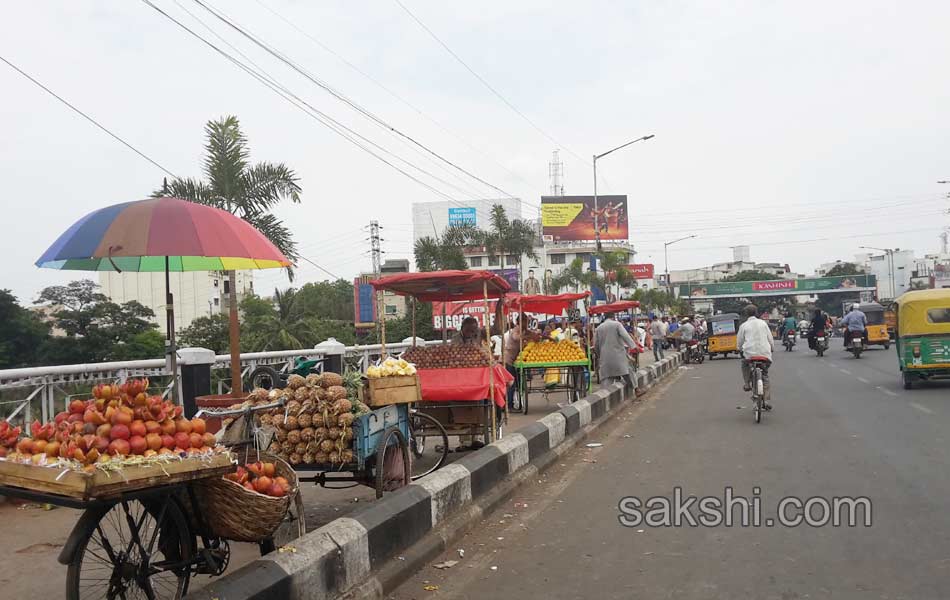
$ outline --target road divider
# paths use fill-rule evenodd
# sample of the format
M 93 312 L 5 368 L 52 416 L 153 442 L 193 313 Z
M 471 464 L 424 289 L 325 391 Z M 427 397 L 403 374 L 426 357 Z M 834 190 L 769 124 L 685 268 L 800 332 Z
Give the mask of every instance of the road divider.
M 675 353 L 638 371 L 633 389 L 617 384 L 605 387 L 502 438 L 346 517 L 340 518 L 186 596 L 192 600 L 273 600 L 286 597 L 296 600 L 383 598 L 409 576 L 447 548 L 492 509 L 511 495 L 523 481 L 529 480 L 570 449 L 632 397 L 644 393 L 681 366 L 683 353 Z

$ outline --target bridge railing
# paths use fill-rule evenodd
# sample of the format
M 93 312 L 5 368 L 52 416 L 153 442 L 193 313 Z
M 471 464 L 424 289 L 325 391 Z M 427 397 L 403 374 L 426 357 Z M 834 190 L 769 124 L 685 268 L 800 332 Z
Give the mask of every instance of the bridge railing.
M 28 426 L 33 419 L 49 420 L 58 412 L 63 410 L 73 396 L 88 393 L 88 388 L 98 383 L 120 382 L 133 377 L 148 377 L 152 385 L 166 396 L 172 387 L 172 375 L 168 370 L 164 359 L 49 366 L 0 370 L 0 417 L 11 422 Z M 251 372 L 259 366 L 269 366 L 282 373 L 292 369 L 296 358 L 303 357 L 314 359 L 326 357 L 326 348 L 245 353 L 241 354 L 242 378 L 246 381 Z M 342 357 L 347 367 L 365 372 L 366 368 L 381 356 L 381 345 L 347 346 Z M 216 393 L 228 393 L 231 388 L 230 372 L 231 355 L 216 355 L 212 370 L 212 378 L 216 385 Z M 386 344 L 387 354 L 398 355 L 411 345 L 407 343 Z

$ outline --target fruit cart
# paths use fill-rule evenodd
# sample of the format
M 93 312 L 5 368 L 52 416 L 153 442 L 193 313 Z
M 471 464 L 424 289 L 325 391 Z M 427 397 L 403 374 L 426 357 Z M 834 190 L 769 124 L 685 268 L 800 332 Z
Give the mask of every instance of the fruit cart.
M 83 510 L 57 559 L 67 567 L 65 598 L 182 598 L 187 592 L 192 574 L 222 575 L 230 559 L 229 540 L 258 542 L 262 554 L 273 551 L 279 539 L 289 540 L 303 534 L 302 522 L 283 527 L 290 505 L 298 496 L 295 482 L 285 486 L 267 482 L 273 493 L 239 490 L 237 495 L 251 498 L 249 503 L 234 499 L 234 484 L 224 479 L 235 471 L 235 453 L 198 433 L 205 426 L 202 418 L 184 419 L 175 406 L 157 396 L 146 396 L 147 380 L 133 380 L 123 385 L 96 385 L 93 400 L 75 400 L 50 423 L 32 426 L 32 436 L 20 439 L 15 450 L 0 461 L 0 491 L 1 495 Z M 149 448 L 138 454 L 138 429 L 155 429 L 144 437 Z M 104 435 L 112 440 L 101 456 L 97 450 Z M 177 431 L 176 436 L 156 433 L 168 427 Z M 275 466 L 273 475 L 293 475 Z M 151 419 L 135 419 L 126 427 L 126 415 Z M 269 410 L 278 404 L 256 407 Z
M 416 447 L 430 437 L 444 440 L 434 448 L 441 456 L 448 452 L 447 435 L 471 438 L 474 447 L 476 438 L 482 436 L 487 444 L 501 437 L 507 410 L 506 391 L 513 378 L 502 366 L 494 361 L 486 338 L 483 344 L 449 345 L 443 327 L 443 345 L 432 348 L 419 348 L 415 344 L 403 355 L 406 360 L 415 363 L 420 386 L 421 401 L 415 404 L 410 423 L 411 444 Z M 487 271 L 435 271 L 437 272 L 404 273 L 383 277 L 371 282 L 377 292 L 388 291 L 412 298 L 412 336 L 415 341 L 415 301 L 443 302 L 443 325 L 445 303 L 458 301 L 483 302 L 486 330 L 490 325 L 489 299 L 497 299 L 500 304 L 511 287 L 505 279 Z M 381 323 L 381 338 L 385 340 L 385 319 Z M 500 322 L 500 328 L 503 334 L 505 324 Z M 385 357 L 385 343 L 381 351 Z
M 518 358 L 514 365 L 517 374 L 515 380 L 519 391 L 522 413 L 527 415 L 530 394 L 541 394 L 548 403 L 551 393 L 566 392 L 569 402 L 574 402 L 590 389 L 590 360 L 576 338 L 580 335 L 569 329 L 564 339 L 558 340 L 551 339 L 529 342 L 526 346 L 522 337 Z M 586 301 L 591 292 L 552 295 L 522 295 L 510 297 L 507 301 L 509 309 L 520 312 L 541 313 L 558 316 L 570 309 L 578 301 Z M 531 372 L 540 372 L 545 375 L 535 384 L 530 376 Z
M 588 311 L 588 315 L 615 313 L 630 311 L 631 322 L 635 324 L 635 318 L 632 311 L 640 306 L 639 301 L 624 300 L 606 304 L 598 305 L 590 307 Z M 635 336 L 634 339 L 637 343 L 637 348 L 628 350 L 628 356 L 632 367 L 635 371 L 639 369 L 639 355 L 644 349 Z M 591 355 L 593 359 L 593 370 L 597 372 L 597 360 L 596 353 L 592 352 Z

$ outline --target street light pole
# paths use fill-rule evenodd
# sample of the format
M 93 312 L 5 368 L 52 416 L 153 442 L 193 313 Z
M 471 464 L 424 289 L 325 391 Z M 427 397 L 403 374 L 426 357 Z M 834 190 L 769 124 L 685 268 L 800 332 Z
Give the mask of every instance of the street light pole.
M 664 256 L 665 266 L 664 270 L 668 293 L 672 299 L 673 294 L 668 267 L 668 247 L 683 240 L 695 238 L 698 237 L 695 235 L 690 235 L 668 242 L 664 242 Z
M 594 194 L 593 198 L 594 212 L 594 220 L 596 248 L 599 253 L 602 249 L 600 235 L 598 197 L 597 188 L 597 174 L 596 167 L 598 159 L 602 158 L 615 151 L 623 148 L 637 142 L 648 140 L 654 137 L 654 133 L 638 138 L 621 145 L 599 155 L 593 155 L 593 160 Z

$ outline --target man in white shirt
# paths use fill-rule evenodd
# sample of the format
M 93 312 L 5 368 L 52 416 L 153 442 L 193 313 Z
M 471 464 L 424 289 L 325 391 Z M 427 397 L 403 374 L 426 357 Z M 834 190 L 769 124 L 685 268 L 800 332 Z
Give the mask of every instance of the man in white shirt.
M 754 357 L 764 357 L 769 360 L 763 368 L 763 381 L 765 388 L 765 394 L 766 408 L 770 408 L 768 403 L 770 399 L 769 370 L 772 360 L 772 352 L 774 348 L 774 339 L 767 322 L 756 317 L 758 307 L 750 304 L 745 307 L 743 313 L 747 317 L 738 330 L 737 343 L 742 356 L 741 366 L 745 391 L 751 391 L 751 368 L 748 360 Z

